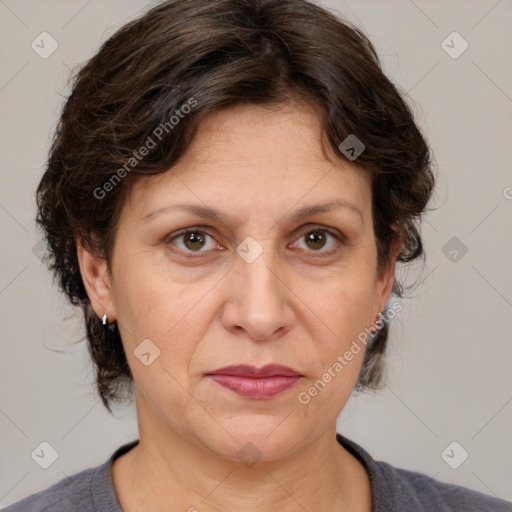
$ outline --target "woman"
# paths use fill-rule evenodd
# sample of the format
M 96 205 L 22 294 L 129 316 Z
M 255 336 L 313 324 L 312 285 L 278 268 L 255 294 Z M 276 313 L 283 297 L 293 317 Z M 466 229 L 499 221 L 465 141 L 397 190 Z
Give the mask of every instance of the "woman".
M 7 511 L 259 511 L 429 511 L 510 510 L 511 503 L 373 460 L 366 450 L 336 432 L 336 420 L 353 390 L 379 387 L 389 322 L 400 308 L 401 285 L 394 277 L 395 263 L 415 260 L 424 254 L 417 222 L 426 209 L 434 184 L 430 151 L 403 99 L 381 70 L 371 43 L 355 28 L 305 0 L 175 0 L 161 4 L 115 33 L 78 75 L 62 113 L 46 171 L 37 190 L 38 222 L 44 231 L 51 256 L 50 265 L 71 302 L 83 309 L 90 352 L 96 369 L 98 393 L 107 409 L 135 393 L 140 439 L 119 448 L 103 465 L 78 473 L 9 507 Z

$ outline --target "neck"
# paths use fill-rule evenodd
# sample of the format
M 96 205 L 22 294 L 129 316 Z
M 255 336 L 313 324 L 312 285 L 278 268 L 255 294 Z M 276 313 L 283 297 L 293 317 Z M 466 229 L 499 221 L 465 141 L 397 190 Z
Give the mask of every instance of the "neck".
M 369 477 L 363 465 L 336 440 L 336 419 L 332 421 L 327 429 L 306 440 L 298 441 L 294 450 L 289 448 L 281 457 L 263 458 L 252 465 L 246 465 L 236 458 L 228 457 L 208 441 L 208 436 L 199 436 L 190 431 L 185 420 L 179 428 L 173 428 L 157 414 L 146 400 L 139 396 L 137 410 L 140 441 L 138 445 L 115 461 L 112 467 L 112 477 L 123 512 L 155 511 L 221 512 L 236 510 L 248 512 L 285 512 L 309 510 L 349 510 L 353 512 L 369 512 L 371 508 L 371 490 Z M 268 438 L 269 453 L 280 453 Z M 296 438 L 299 432 L 291 430 L 288 440 Z M 254 441 L 261 446 L 267 442 L 262 439 Z
M 173 433 L 166 432 L 166 439 L 148 435 L 140 428 L 140 441 L 138 445 L 115 461 L 112 467 L 112 475 L 120 503 L 125 512 L 133 512 L 137 510 L 207 512 L 238 510 L 253 512 L 312 510 L 346 510 L 366 512 L 371 511 L 371 491 L 369 478 L 362 464 L 336 441 L 335 423 L 314 442 L 290 457 L 274 461 L 261 461 L 249 467 L 241 463 L 221 458 L 206 447 L 200 447 Z

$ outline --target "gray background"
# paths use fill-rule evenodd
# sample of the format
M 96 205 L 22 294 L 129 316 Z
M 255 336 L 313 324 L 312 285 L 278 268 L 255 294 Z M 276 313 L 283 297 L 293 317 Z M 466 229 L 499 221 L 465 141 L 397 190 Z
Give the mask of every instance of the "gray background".
M 409 282 L 420 279 L 411 297 L 403 301 L 404 309 L 392 324 L 388 363 L 388 385 L 382 392 L 353 396 L 339 418 L 338 430 L 367 449 L 375 458 L 512 501 L 512 391 L 511 374 L 512 352 L 510 320 L 512 311 L 512 199 L 511 146 L 512 78 L 510 69 L 512 8 L 510 0 L 450 1 L 405 0 L 339 1 L 322 2 L 364 29 L 374 43 L 388 75 L 408 96 L 435 154 L 439 170 L 437 189 L 432 205 L 438 208 L 426 216 L 423 231 L 427 256 L 425 265 L 400 266 L 397 272 Z M 152 4 L 142 0 L 72 1 L 0 0 L 0 46 L 1 170 L 0 221 L 2 236 L 0 295 L 2 328 L 0 417 L 1 447 L 0 505 L 5 506 L 72 473 L 104 462 L 114 449 L 138 436 L 134 406 L 128 405 L 110 416 L 94 393 L 93 376 L 82 335 L 81 318 L 57 293 L 50 275 L 38 258 L 34 195 L 62 102 L 70 69 L 88 60 L 115 30 Z M 47 469 L 42 469 L 30 455 L 45 440 L 58 452 L 58 459 Z M 30 46 L 42 31 L 50 33 L 60 46 L 44 60 Z M 455 470 L 440 455 L 454 440 L 470 454 L 467 460 Z M 440 44 L 455 30 L 470 44 L 458 58 L 452 58 Z M 461 40 L 448 38 L 451 53 L 461 48 Z M 458 446 L 450 455 L 455 462 L 462 454 Z

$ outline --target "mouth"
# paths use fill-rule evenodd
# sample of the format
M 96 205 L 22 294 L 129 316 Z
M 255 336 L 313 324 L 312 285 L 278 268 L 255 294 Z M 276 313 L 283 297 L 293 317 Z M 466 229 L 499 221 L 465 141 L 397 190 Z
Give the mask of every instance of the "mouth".
M 246 398 L 257 399 L 266 399 L 271 398 L 293 387 L 303 376 L 297 371 L 281 365 L 276 365 L 272 364 L 259 368 L 247 365 L 239 365 L 226 367 L 207 374 L 209 378 L 220 385 L 241 396 Z

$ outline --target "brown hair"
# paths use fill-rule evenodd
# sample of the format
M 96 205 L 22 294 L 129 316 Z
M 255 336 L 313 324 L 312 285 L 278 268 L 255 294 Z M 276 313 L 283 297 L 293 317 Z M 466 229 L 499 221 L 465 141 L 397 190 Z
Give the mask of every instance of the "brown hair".
M 202 118 L 209 112 L 240 103 L 271 105 L 300 97 L 317 106 L 322 116 L 322 125 L 327 142 L 344 158 L 338 147 L 349 135 L 354 135 L 366 146 L 355 163 L 371 175 L 373 201 L 372 211 L 379 269 L 384 269 L 390 261 L 390 245 L 397 233 L 403 238 L 397 260 L 405 263 L 425 254 L 417 224 L 428 203 L 434 184 L 430 151 L 400 93 L 382 72 L 377 54 L 368 38 L 356 27 L 306 0 L 172 0 L 162 3 L 120 29 L 104 43 L 97 54 L 77 73 L 57 126 L 46 169 L 37 190 L 37 220 L 47 243 L 50 269 L 72 304 L 83 308 L 88 346 L 95 368 L 97 391 L 109 412 L 111 402 L 122 402 L 121 391 L 134 385 L 117 327 L 104 329 L 89 302 L 77 261 L 76 240 L 105 258 L 109 270 L 118 217 L 131 184 L 145 175 L 165 172 L 186 152 Z M 382 360 L 388 337 L 388 326 L 386 322 L 368 346 L 356 390 L 378 388 L 381 382 Z M 395 278 L 393 293 L 402 298 L 404 288 Z M 150 151 L 139 151 L 144 146 Z

